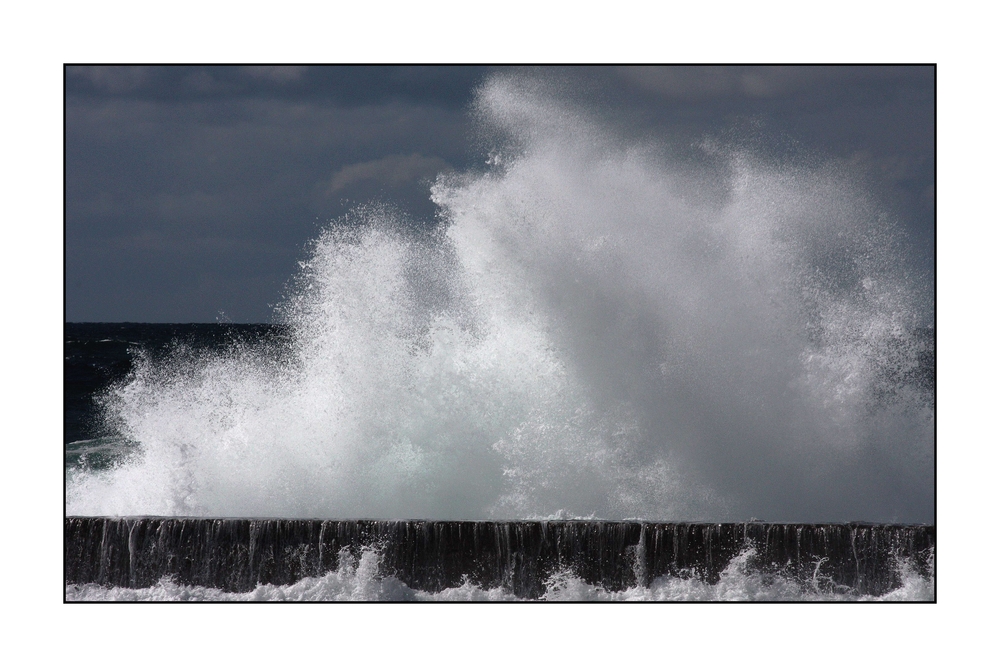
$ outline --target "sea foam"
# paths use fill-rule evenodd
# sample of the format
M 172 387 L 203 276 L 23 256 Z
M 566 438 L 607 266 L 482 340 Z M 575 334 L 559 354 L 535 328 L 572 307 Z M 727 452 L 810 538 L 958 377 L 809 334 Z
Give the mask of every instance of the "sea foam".
M 378 550 L 365 549 L 359 558 L 354 558 L 345 550 L 340 559 L 338 568 L 320 577 L 307 577 L 288 585 L 260 585 L 246 593 L 229 592 L 213 588 L 180 584 L 167 577 L 147 588 L 106 587 L 98 584 L 66 585 L 66 601 L 511 601 L 521 599 L 501 587 L 484 589 L 468 582 L 436 592 L 427 592 L 411 588 L 394 577 L 380 575 Z M 880 596 L 860 595 L 848 589 L 830 586 L 819 578 L 804 582 L 777 574 L 761 574 L 747 565 L 754 553 L 747 551 L 732 560 L 716 584 L 709 584 L 695 576 L 686 577 L 666 576 L 656 578 L 646 586 L 639 585 L 620 591 L 609 591 L 597 585 L 589 584 L 568 570 L 555 573 L 546 582 L 541 601 L 881 601 L 929 601 L 934 599 L 934 578 L 921 576 L 905 560 L 897 563 L 902 585 Z

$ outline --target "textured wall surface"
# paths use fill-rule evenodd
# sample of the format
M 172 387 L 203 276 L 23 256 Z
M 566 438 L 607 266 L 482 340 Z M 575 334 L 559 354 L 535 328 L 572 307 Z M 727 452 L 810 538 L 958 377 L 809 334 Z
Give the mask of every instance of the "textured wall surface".
M 538 597 L 549 574 L 568 569 L 588 582 L 613 590 L 644 584 L 661 575 L 697 577 L 713 584 L 735 555 L 748 553 L 751 567 L 801 579 L 819 579 L 828 586 L 844 586 L 865 594 L 882 594 L 900 583 L 895 558 L 907 558 L 923 571 L 933 567 L 934 526 L 862 524 L 696 524 L 584 521 L 532 521 L 486 522 L 68 517 L 65 521 L 65 583 L 96 583 L 128 587 L 147 587 L 167 574 L 184 583 L 237 591 L 251 590 L 258 584 L 286 584 L 335 569 L 344 549 L 356 556 L 364 548 L 374 548 L 380 553 L 380 571 L 421 590 L 436 591 L 470 581 L 484 588 L 502 586 L 520 596 Z

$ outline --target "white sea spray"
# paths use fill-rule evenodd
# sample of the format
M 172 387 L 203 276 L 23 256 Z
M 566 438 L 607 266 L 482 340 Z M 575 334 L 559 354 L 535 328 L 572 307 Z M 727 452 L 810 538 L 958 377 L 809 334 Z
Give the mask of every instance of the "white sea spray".
M 696 167 L 620 139 L 581 110 L 518 78 L 496 77 L 481 89 L 475 114 L 496 146 L 487 172 L 440 176 L 431 192 L 441 217 L 435 231 L 415 232 L 388 206 L 366 206 L 327 228 L 313 244 L 279 314 L 291 329 L 291 346 L 278 351 L 246 346 L 205 354 L 179 349 L 166 360 L 138 359 L 132 374 L 103 398 L 110 426 L 135 450 L 107 471 L 79 467 L 67 473 L 68 514 L 476 519 L 554 516 L 714 521 L 762 516 L 775 521 L 926 521 L 933 516 L 933 402 L 909 380 L 924 344 L 912 333 L 927 320 L 929 299 L 919 278 L 900 259 L 900 229 L 858 182 L 834 164 L 774 164 L 745 149 L 708 142 Z M 281 595 L 348 595 L 356 574 L 331 574 Z M 671 580 L 643 588 L 642 596 L 721 596 L 724 589 Z M 748 579 L 732 590 L 767 597 L 779 584 L 755 585 Z M 570 577 L 559 590 L 601 596 Z M 404 594 L 383 580 L 371 596 Z

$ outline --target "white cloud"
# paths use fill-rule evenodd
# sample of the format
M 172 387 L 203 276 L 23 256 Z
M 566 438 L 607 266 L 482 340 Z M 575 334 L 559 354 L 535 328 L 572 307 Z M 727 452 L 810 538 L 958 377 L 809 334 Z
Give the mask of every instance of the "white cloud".
M 431 177 L 448 168 L 448 164 L 440 157 L 426 157 L 415 153 L 410 155 L 393 155 L 380 159 L 349 165 L 336 172 L 331 179 L 326 193 L 334 194 L 355 183 L 367 180 L 377 180 L 388 185 L 397 185 L 417 179 Z

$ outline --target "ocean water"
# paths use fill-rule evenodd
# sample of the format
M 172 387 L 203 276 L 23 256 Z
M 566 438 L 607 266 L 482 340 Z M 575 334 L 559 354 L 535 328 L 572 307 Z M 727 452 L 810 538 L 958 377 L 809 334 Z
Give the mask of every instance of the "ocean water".
M 904 228 L 868 188 L 840 164 L 818 158 L 775 160 L 741 146 L 707 140 L 682 159 L 654 145 L 628 142 L 587 112 L 530 81 L 500 76 L 483 85 L 474 111 L 490 156 L 479 172 L 441 174 L 430 190 L 438 219 L 418 225 L 385 203 L 363 206 L 327 227 L 310 246 L 271 325 L 66 325 L 66 510 L 68 515 L 434 519 L 634 519 L 638 520 L 933 523 L 934 517 L 934 368 L 933 283 L 907 262 Z M 799 582 L 760 578 L 735 564 L 727 580 L 711 586 L 674 578 L 625 593 L 600 591 L 567 574 L 552 582 L 552 594 L 582 598 L 835 598 L 842 593 L 809 591 Z M 378 574 L 378 558 L 372 554 L 315 580 L 238 595 L 403 598 L 425 595 Z M 69 586 L 70 600 L 103 595 L 202 599 L 237 595 L 164 582 L 150 589 L 126 590 Z M 901 595 L 921 598 L 934 582 L 905 576 Z M 464 587 L 435 594 L 475 598 L 503 593 Z

